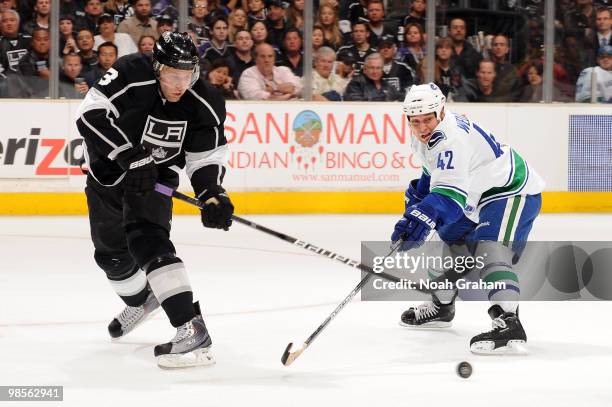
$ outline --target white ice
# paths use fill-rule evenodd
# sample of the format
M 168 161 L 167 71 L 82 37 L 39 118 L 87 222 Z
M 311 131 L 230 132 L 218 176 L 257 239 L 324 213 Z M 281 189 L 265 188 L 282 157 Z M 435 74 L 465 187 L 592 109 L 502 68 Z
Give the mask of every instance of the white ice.
M 301 344 L 360 280 L 360 272 L 241 225 L 235 225 L 230 232 L 204 230 L 196 217 L 184 216 L 174 218 L 173 237 L 180 257 L 185 261 L 196 296 L 201 302 L 213 342 L 216 367 L 166 372 L 157 368 L 152 354 L 154 345 L 168 340 L 175 334 L 162 312 L 119 342 L 111 343 L 105 326 L 123 306 L 92 259 L 93 250 L 86 217 L 0 217 L 0 385 L 64 385 L 64 405 L 75 406 L 386 406 L 612 406 L 612 326 L 610 319 L 612 304 L 605 302 L 528 302 L 521 305 L 521 318 L 527 331 L 531 355 L 524 357 L 482 357 L 468 353 L 470 336 L 491 328 L 486 303 L 458 303 L 454 327 L 447 331 L 411 331 L 397 325 L 398 317 L 408 304 L 397 302 L 351 302 L 290 368 L 282 366 L 279 358 L 290 340 Z M 387 240 L 395 216 L 244 216 L 254 221 L 359 260 L 360 240 Z M 535 240 L 610 240 L 611 215 L 546 215 L 539 218 L 531 235 Z M 455 375 L 455 366 L 464 359 L 471 363 L 475 372 L 467 381 Z M 19 406 L 40 404 L 21 402 Z

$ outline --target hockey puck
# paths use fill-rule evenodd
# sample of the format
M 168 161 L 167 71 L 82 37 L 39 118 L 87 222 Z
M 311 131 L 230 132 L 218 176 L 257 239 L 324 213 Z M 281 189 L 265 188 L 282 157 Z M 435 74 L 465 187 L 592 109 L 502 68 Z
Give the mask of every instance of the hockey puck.
M 472 368 L 471 364 L 465 361 L 463 361 L 457 365 L 457 373 L 460 377 L 465 378 L 465 379 L 470 377 L 472 373 Z

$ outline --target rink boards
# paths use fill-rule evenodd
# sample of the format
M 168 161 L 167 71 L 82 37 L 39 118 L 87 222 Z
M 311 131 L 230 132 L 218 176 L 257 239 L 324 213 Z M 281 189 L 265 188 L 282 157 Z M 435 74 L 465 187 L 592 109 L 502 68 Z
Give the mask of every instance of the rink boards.
M 409 145 L 410 131 L 397 103 L 332 103 L 300 102 L 284 103 L 228 102 L 225 135 L 229 143 L 228 174 L 224 183 L 241 213 L 381 213 L 400 212 L 403 207 L 403 192 L 409 180 L 420 175 L 420 163 L 411 154 Z M 612 117 L 608 106 L 578 104 L 448 104 L 450 110 L 467 115 L 489 129 L 496 138 L 513 146 L 547 182 L 543 212 L 612 212 L 612 168 L 609 151 L 612 146 Z M 81 142 L 73 119 L 79 101 L 56 101 L 1 100 L 2 128 L 0 135 L 0 214 L 81 214 L 87 211 L 82 191 L 85 179 L 79 167 L 83 154 Z M 177 203 L 175 213 L 195 213 L 192 208 Z M 183 174 L 181 189 L 190 191 L 189 182 Z

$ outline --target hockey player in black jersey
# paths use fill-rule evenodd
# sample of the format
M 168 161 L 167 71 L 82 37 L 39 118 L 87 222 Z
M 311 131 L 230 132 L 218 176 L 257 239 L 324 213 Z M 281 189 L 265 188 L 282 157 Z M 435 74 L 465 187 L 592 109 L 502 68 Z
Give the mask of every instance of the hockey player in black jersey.
M 152 56 L 133 54 L 120 58 L 88 93 L 77 112 L 77 126 L 84 140 L 85 156 L 89 170 L 86 189 L 92 238 L 95 249 L 95 261 L 105 272 L 113 288 L 127 306 L 108 326 L 112 338 L 124 336 L 160 305 L 178 332 L 170 342 L 156 346 L 154 352 L 159 366 L 165 368 L 206 365 L 215 363 L 209 350 L 212 343 L 197 303 L 193 303 L 193 295 L 185 267 L 169 238 L 172 212 L 172 199 L 153 190 L 156 182 L 173 187 L 179 186 L 178 170 L 185 168 L 197 197 L 205 204 L 201 217 L 205 227 L 229 230 L 234 208 L 223 187 L 227 142 L 224 136 L 225 105 L 222 97 L 213 87 L 199 80 L 198 53 L 189 35 L 166 32 L 157 41 Z

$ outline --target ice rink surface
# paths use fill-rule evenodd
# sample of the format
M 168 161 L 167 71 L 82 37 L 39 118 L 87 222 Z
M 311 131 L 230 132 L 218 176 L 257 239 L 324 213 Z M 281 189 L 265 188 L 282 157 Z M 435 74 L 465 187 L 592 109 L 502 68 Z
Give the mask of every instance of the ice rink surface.
M 453 328 L 447 331 L 415 331 L 400 327 L 397 322 L 407 303 L 355 301 L 347 306 L 303 355 L 290 367 L 281 366 L 280 356 L 290 340 L 301 344 L 360 280 L 360 272 L 238 224 L 229 232 L 204 230 L 196 217 L 183 216 L 174 218 L 173 237 L 179 256 L 185 261 L 196 297 L 200 300 L 213 343 L 216 366 L 176 371 L 159 370 L 152 355 L 154 345 L 170 340 L 175 332 L 161 312 L 121 341 L 111 343 L 105 326 L 123 306 L 94 262 L 86 217 L 0 217 L 0 385 L 64 385 L 64 402 L 49 405 L 93 406 L 310 406 L 573 406 L 612 406 L 612 304 L 605 302 L 529 302 L 521 305 L 521 319 L 527 332 L 531 354 L 523 357 L 488 357 L 472 355 L 468 350 L 469 338 L 491 327 L 487 303 L 459 302 Z M 386 240 L 397 216 L 380 215 L 320 216 L 244 216 L 264 225 L 359 260 L 360 240 Z M 580 215 L 542 215 L 531 232 L 533 240 L 610 240 L 612 216 Z M 475 370 L 471 378 L 462 380 L 454 373 L 457 362 L 468 360 Z M 41 403 L 19 402 L 18 406 L 37 405 Z

